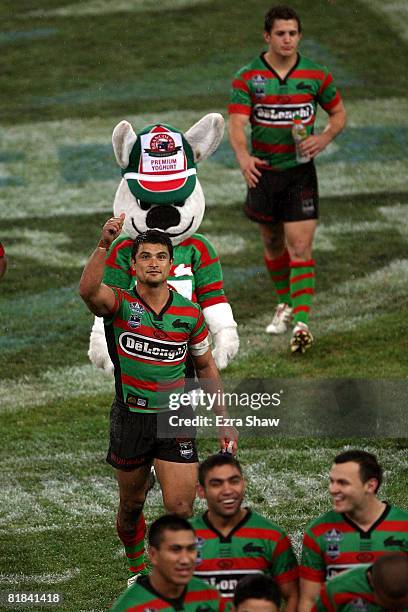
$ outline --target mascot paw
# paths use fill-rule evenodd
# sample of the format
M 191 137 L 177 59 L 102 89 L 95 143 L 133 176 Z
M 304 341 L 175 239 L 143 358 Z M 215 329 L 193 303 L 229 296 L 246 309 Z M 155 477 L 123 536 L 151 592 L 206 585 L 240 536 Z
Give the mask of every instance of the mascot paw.
M 103 369 L 106 374 L 113 375 L 114 368 L 108 352 L 104 330 L 103 319 L 99 317 L 95 317 L 95 318 L 91 333 L 88 354 L 90 360 L 98 369 Z
M 226 368 L 230 362 L 237 354 L 239 346 L 239 338 L 235 327 L 224 328 L 212 336 L 214 345 L 213 356 L 218 369 L 221 370 Z

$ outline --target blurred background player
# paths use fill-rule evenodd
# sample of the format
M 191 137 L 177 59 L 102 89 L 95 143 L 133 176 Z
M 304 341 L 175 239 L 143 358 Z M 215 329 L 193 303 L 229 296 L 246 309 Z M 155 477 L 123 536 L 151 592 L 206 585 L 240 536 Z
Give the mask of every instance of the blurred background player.
M 320 595 L 312 612 L 322 612 L 327 611 L 332 612 L 339 610 L 346 612 L 374 612 L 383 610 L 392 611 L 398 611 L 408 610 L 408 555 L 400 553 L 396 553 L 382 556 L 369 568 L 357 568 L 344 573 L 327 582 L 323 587 Z
M 248 508 L 242 507 L 245 490 L 245 484 L 240 463 L 230 453 L 211 455 L 200 464 L 198 493 L 201 498 L 206 500 L 208 510 L 201 516 L 193 517 L 190 521 L 196 532 L 198 543 L 198 554 L 195 575 L 206 580 L 212 585 L 217 587 L 225 601 L 231 600 L 238 581 L 244 576 L 251 574 L 255 575 L 265 573 L 271 575 L 277 583 L 280 593 L 286 601 L 286 611 L 296 612 L 298 597 L 298 573 L 297 562 L 288 536 L 279 526 Z
M 124 592 L 112 608 L 112 612 L 163 611 L 184 610 L 188 612 L 204 612 L 219 611 L 220 598 L 217 590 L 211 587 L 205 582 L 193 576 L 197 552 L 195 534 L 190 524 L 185 519 L 172 515 L 167 515 L 158 519 L 151 525 L 148 536 L 149 548 L 149 555 L 152 568 L 149 575 L 139 576 L 137 581 Z
M 0 280 L 2 279 L 6 272 L 7 268 L 7 259 L 6 257 L 4 248 L 1 242 L 0 243 Z
M 314 341 L 308 327 L 310 306 L 315 285 L 315 263 L 312 257 L 312 245 L 318 217 L 318 190 L 316 173 L 313 160 L 344 128 L 346 117 L 344 106 L 328 69 L 300 55 L 297 50 L 302 34 L 301 22 L 296 12 L 289 7 L 277 6 L 270 9 L 264 19 L 264 37 L 269 49 L 237 72 L 232 84 L 229 131 L 231 144 L 248 187 L 245 212 L 249 219 L 258 223 L 264 247 L 264 258 L 278 297 L 278 305 L 274 316 L 266 331 L 272 334 L 285 333 L 293 316 L 295 324 L 291 340 L 291 350 L 304 352 Z M 292 131 L 295 114 L 302 119 L 308 136 L 299 145 L 299 154 L 307 163 L 298 163 Z M 320 135 L 313 134 L 318 103 L 328 114 L 328 124 Z M 251 152 L 248 151 L 245 127 L 251 123 Z
M 184 366 L 188 348 L 193 359 L 198 378 L 203 378 L 220 390 L 221 382 L 210 349 L 208 333 L 200 307 L 168 288 L 167 280 L 173 259 L 173 246 L 167 234 L 154 230 L 138 235 L 132 248 L 132 263 L 138 286 L 128 291 L 102 284 L 106 252 L 115 238 L 120 234 L 124 220 L 122 216 L 109 219 L 104 225 L 100 242 L 85 266 L 80 283 L 80 295 L 93 313 L 104 318 L 109 353 L 115 368 L 115 397 L 110 414 L 110 443 L 107 460 L 116 470 L 120 500 L 117 518 L 117 530 L 127 555 L 131 582 L 140 573 L 146 571 L 144 556 L 145 524 L 142 511 L 149 482 L 150 469 L 153 463 L 162 489 L 163 502 L 167 512 L 186 517 L 191 516 L 196 490 L 198 459 L 194 430 L 180 435 L 180 429 L 175 429 L 173 438 L 171 434 L 159 436 L 159 429 L 169 411 L 169 394 L 184 390 Z M 236 431 L 221 431 L 220 445 L 225 447 Z
M 308 527 L 304 535 L 302 557 L 300 568 L 300 587 L 301 591 L 299 612 L 310 612 L 319 594 L 322 584 L 340 572 L 362 565 L 366 567 L 385 554 L 395 551 L 408 551 L 408 512 L 378 499 L 377 494 L 382 481 L 382 469 L 374 455 L 362 450 L 348 450 L 336 456 L 330 471 L 329 493 L 332 497 L 333 509 L 313 521 Z
M 239 581 L 235 590 L 233 602 L 235 612 L 278 612 L 280 608 L 280 595 L 278 587 L 271 577 L 262 574 L 246 576 Z

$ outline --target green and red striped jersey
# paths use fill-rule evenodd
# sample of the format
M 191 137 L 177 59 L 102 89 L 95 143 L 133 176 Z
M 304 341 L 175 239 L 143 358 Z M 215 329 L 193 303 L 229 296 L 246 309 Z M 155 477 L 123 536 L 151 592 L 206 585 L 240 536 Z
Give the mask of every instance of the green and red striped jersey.
M 278 584 L 296 580 L 298 575 L 297 561 L 289 539 L 284 530 L 273 522 L 248 509 L 246 516 L 226 537 L 216 530 L 208 519 L 207 514 L 189 519 L 196 533 L 198 553 L 195 575 L 205 580 L 211 585 L 218 588 L 223 598 L 231 599 L 238 581 L 243 577 L 250 574 L 265 573 L 273 576 Z
M 3 246 L 1 242 L 0 243 L 0 257 L 4 257 L 5 253 L 4 247 Z
M 231 102 L 228 108 L 230 114 L 237 113 L 250 116 L 252 154 L 269 162 L 271 168 L 283 170 L 297 165 L 295 146 L 291 131 L 295 114 L 300 116 L 305 126 L 308 135 L 313 133 L 316 118 L 317 104 L 328 111 L 338 104 L 341 99 L 328 69 L 298 54 L 297 62 L 284 79 L 280 77 L 262 54 L 237 72 L 232 83 Z
M 300 576 L 305 579 L 317 582 L 322 582 L 345 570 L 359 566 L 366 567 L 371 564 L 379 557 L 388 552 L 403 551 L 408 551 L 408 511 L 387 504 L 383 513 L 368 531 L 363 531 L 345 515 L 330 511 L 313 521 L 304 533 L 302 556 L 300 568 Z
M 372 588 L 368 581 L 367 568 L 357 568 L 337 576 L 323 585 L 320 595 L 311 612 L 333 612 L 340 610 L 343 612 L 379 612 L 385 610 L 375 602 L 374 595 Z
M 211 587 L 203 581 L 193 577 L 188 583 L 182 596 L 178 600 L 167 599 L 158 593 L 150 584 L 148 577 L 146 576 L 141 578 L 124 592 L 111 609 L 111 612 L 159 612 L 183 611 L 188 612 L 218 612 L 220 609 L 220 598 L 217 590 Z
M 168 300 L 160 313 L 156 314 L 138 294 L 136 289 L 128 291 L 113 287 L 116 297 L 113 314 L 104 317 L 106 338 L 109 354 L 114 365 L 116 397 L 132 411 L 153 413 L 162 410 L 168 410 L 170 394 L 184 391 L 184 382 L 185 362 L 188 348 L 203 342 L 208 334 L 201 308 L 175 291 L 170 289 Z
M 223 279 L 221 266 L 219 258 L 212 244 L 203 236 L 199 234 L 194 234 L 174 247 L 174 259 L 168 280 L 169 285 L 188 299 L 199 303 L 202 309 L 215 304 L 228 302 L 223 289 Z M 112 244 L 105 262 L 105 270 L 103 280 L 106 284 L 124 289 L 131 289 L 135 283 L 135 278 L 132 274 L 131 265 L 131 251 L 133 239 L 125 234 L 121 234 Z

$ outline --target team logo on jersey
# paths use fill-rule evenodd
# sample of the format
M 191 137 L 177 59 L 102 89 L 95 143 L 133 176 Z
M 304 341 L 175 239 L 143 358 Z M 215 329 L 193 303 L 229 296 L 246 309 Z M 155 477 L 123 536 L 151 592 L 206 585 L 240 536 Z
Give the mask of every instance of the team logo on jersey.
M 254 104 L 253 117 L 258 124 L 269 126 L 269 125 L 292 126 L 295 115 L 299 116 L 305 124 L 312 122 L 314 115 L 314 108 L 312 103 L 299 103 L 297 104 L 287 104 L 283 105 L 277 104 Z
M 185 459 L 191 459 L 193 455 L 193 445 L 191 440 L 187 441 L 179 442 L 179 451 L 181 456 Z
M 329 558 L 333 560 L 339 557 L 340 556 L 340 552 L 338 543 L 329 543 L 326 550 L 326 553 Z
M 257 555 L 260 555 L 264 553 L 264 549 L 262 546 L 258 546 L 251 542 L 248 542 L 243 548 L 243 552 L 247 554 L 249 554 L 253 553 Z
M 357 555 L 357 560 L 362 563 L 370 563 L 374 560 L 374 556 L 372 553 L 366 552 L 362 552 L 358 554 Z
M 397 546 L 405 550 L 405 549 L 408 550 L 408 540 L 395 538 L 391 536 L 384 540 L 384 546 L 387 547 L 392 547 Z
M 260 98 L 266 95 L 265 94 L 266 79 L 264 76 L 260 75 L 254 75 L 251 80 L 254 90 L 255 97 Z
M 174 328 L 186 329 L 185 330 L 189 331 L 189 326 L 187 322 L 181 320 L 181 319 L 177 319 L 171 323 Z
M 200 564 L 201 563 L 203 559 L 202 554 L 202 550 L 205 543 L 205 539 L 198 536 L 196 537 L 197 554 L 196 561 L 196 565 Z
M 364 612 L 368 611 L 369 607 L 367 602 L 366 602 L 361 598 L 357 598 L 351 602 L 351 606 L 356 610 L 360 612 Z
M 187 351 L 187 342 L 166 342 L 158 339 L 154 340 L 131 332 L 122 332 L 119 337 L 119 346 L 128 355 L 146 360 L 156 360 L 169 363 L 179 361 L 184 359 Z
M 222 559 L 217 562 L 217 566 L 222 569 L 225 570 L 232 569 L 234 565 L 234 561 L 231 559 Z
M 131 302 L 130 304 L 129 302 L 129 307 L 133 315 L 139 316 L 140 317 L 144 314 L 145 310 L 145 309 L 142 305 L 137 302 Z
M 343 540 L 343 534 L 338 530 L 334 528 L 329 530 L 324 534 L 324 539 L 328 542 L 339 542 Z
M 147 399 L 143 397 L 128 393 L 126 399 L 126 404 L 141 408 L 147 408 L 148 406 L 148 399 Z
M 313 91 L 313 89 L 311 85 L 306 83 L 302 81 L 296 85 L 296 89 L 301 90 L 306 90 Z
M 129 327 L 130 327 L 133 329 L 137 328 L 141 326 L 141 320 L 139 316 L 135 315 L 131 315 L 127 322 Z

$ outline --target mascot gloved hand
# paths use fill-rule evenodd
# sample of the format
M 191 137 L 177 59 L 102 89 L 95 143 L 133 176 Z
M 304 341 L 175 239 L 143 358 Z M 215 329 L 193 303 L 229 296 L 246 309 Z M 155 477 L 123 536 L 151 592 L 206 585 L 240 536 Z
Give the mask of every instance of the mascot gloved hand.
M 128 121 L 121 121 L 113 131 L 112 140 L 115 156 L 123 177 L 116 193 L 113 207 L 114 215 L 126 214 L 123 232 L 113 243 L 107 255 L 103 283 L 125 289 L 131 289 L 135 283 L 130 264 L 132 244 L 137 235 L 149 229 L 157 229 L 168 233 L 174 246 L 174 260 L 168 280 L 170 286 L 189 299 L 200 304 L 213 341 L 213 354 L 218 369 L 224 369 L 238 352 L 239 341 L 233 314 L 224 292 L 221 264 L 213 246 L 205 236 L 196 233 L 203 219 L 205 207 L 205 198 L 197 176 L 196 164 L 214 153 L 222 139 L 224 128 L 224 120 L 220 114 L 212 113 L 205 116 L 188 130 L 185 134 L 166 124 L 149 125 L 136 134 Z M 88 355 L 93 364 L 110 373 L 114 369 L 108 353 L 102 318 L 96 317 L 92 330 Z

